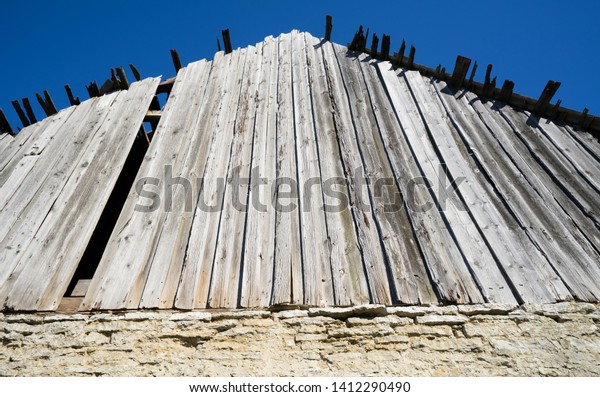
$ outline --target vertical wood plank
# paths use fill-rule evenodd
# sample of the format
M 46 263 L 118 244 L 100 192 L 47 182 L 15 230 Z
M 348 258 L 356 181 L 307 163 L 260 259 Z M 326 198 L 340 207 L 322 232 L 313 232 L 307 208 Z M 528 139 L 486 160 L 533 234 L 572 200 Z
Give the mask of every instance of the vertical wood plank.
M 303 288 L 299 212 L 297 208 L 298 201 L 290 197 L 298 197 L 297 174 L 297 166 L 294 137 L 294 125 L 293 100 L 291 88 L 292 76 L 291 56 L 292 44 L 292 38 L 299 33 L 295 31 L 290 34 L 279 35 L 278 60 L 279 66 L 277 100 L 278 105 L 276 126 L 277 130 L 276 139 L 277 156 L 276 170 L 277 183 L 274 197 L 276 212 L 275 237 L 275 257 L 273 282 L 272 305 L 287 304 L 300 304 L 304 303 Z
M 249 192 L 250 202 L 247 208 L 247 213 L 243 262 L 243 278 L 241 287 L 240 306 L 245 307 L 265 307 L 269 305 L 273 286 L 274 245 L 275 235 L 275 209 L 271 197 L 271 190 L 275 182 L 276 172 L 276 127 L 278 64 L 278 40 L 268 36 L 262 44 L 261 71 L 257 92 L 257 106 L 255 126 Z
M 298 33 L 293 37 L 292 46 L 292 70 L 294 118 L 294 126 L 296 141 L 296 149 L 298 170 L 299 208 L 301 228 L 304 288 L 304 303 L 313 306 L 329 306 L 333 304 L 333 289 L 330 259 L 331 254 L 323 205 L 323 197 L 319 157 L 314 128 L 314 120 L 310 100 L 309 82 L 307 73 L 306 46 L 305 38 L 303 33 Z
M 330 96 L 324 62 L 323 53 L 319 47 L 320 40 L 306 34 L 307 46 L 307 63 L 311 89 L 312 109 L 315 119 L 315 134 L 318 145 L 323 189 L 332 189 L 324 192 L 324 205 L 329 208 L 326 212 L 327 227 L 331 250 L 331 264 L 332 280 L 336 306 L 345 306 L 369 303 L 369 294 L 367 281 L 362 259 L 358 245 L 353 216 L 348 199 L 348 185 L 338 143 L 333 104 Z M 346 200 L 340 200 L 333 192 L 339 192 Z

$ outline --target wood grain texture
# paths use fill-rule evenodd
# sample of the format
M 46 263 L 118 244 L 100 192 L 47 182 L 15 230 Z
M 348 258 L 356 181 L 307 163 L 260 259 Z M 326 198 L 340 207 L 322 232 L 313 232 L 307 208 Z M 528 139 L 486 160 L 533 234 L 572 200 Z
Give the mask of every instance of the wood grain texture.
M 293 306 L 350 306 L 363 304 L 536 303 L 574 300 L 600 302 L 600 145 L 595 137 L 576 128 L 482 98 L 465 89 L 455 89 L 442 82 L 294 30 L 251 46 L 182 67 L 169 83 L 171 89 L 154 134 L 123 207 L 113 209 L 120 214 L 88 287 L 72 303 L 81 303 L 80 310 L 246 308 Z M 15 137 L 0 134 L 0 301 L 3 310 L 54 310 L 66 304 L 64 295 L 110 197 L 136 135 L 158 87 L 158 78 L 136 82 L 127 90 L 93 98 L 25 128 Z

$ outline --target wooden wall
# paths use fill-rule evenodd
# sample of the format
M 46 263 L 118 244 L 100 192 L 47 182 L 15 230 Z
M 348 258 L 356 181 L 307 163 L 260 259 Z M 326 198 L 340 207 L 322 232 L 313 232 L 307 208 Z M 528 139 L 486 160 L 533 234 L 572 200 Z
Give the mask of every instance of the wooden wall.
M 345 306 L 368 303 L 399 304 L 551 302 L 569 300 L 600 301 L 600 242 L 598 205 L 600 201 L 600 143 L 589 134 L 495 102 L 487 102 L 465 90 L 455 91 L 443 82 L 402 69 L 296 30 L 228 54 L 217 53 L 213 61 L 197 61 L 179 70 L 149 148 L 80 309 L 197 308 L 267 307 L 277 305 Z M 28 128 L 7 145 L 0 141 L 2 199 L 0 297 L 7 308 L 53 310 L 58 302 L 118 171 L 125 150 L 105 150 L 130 146 L 131 127 L 139 124 L 156 87 L 156 80 L 147 80 L 128 91 L 93 99 Z M 345 202 L 349 205 L 324 212 L 323 208 Z M 289 200 L 290 190 L 298 192 L 299 200 Z M 290 202 L 296 206 L 294 211 L 284 210 Z M 121 99 L 133 104 L 117 107 Z
M 74 274 L 132 146 L 160 79 L 148 79 L 132 85 L 130 89 L 88 100 L 77 106 L 73 106 L 24 129 L 6 145 L 0 146 L 0 301 L 4 309 L 17 310 L 53 310 L 57 308 Z

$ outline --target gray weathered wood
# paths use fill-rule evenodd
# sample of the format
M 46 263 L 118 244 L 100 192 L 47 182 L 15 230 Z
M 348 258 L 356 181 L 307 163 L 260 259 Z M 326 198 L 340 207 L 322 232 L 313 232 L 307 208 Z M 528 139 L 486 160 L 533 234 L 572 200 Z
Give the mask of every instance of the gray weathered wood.
M 275 181 L 276 173 L 276 144 L 275 140 L 276 134 L 277 91 L 278 71 L 278 40 L 271 36 L 266 38 L 261 47 L 261 70 L 257 90 L 257 105 L 254 136 L 251 163 L 251 171 L 245 233 L 244 237 L 243 272 L 240 295 L 240 307 L 264 307 L 270 304 L 273 282 L 274 247 L 275 237 L 275 209 L 271 197 L 271 190 Z
M 334 195 L 333 190 L 340 193 L 347 198 L 348 188 L 343 162 L 340 155 L 340 147 L 338 141 L 335 117 L 324 64 L 324 55 L 322 50 L 317 50 L 320 41 L 306 34 L 307 45 L 306 49 L 312 101 L 312 107 L 315 119 L 316 139 L 318 146 L 324 193 L 323 203 L 326 207 L 325 212 L 331 252 L 331 267 L 333 288 L 336 305 L 345 306 L 368 303 L 369 299 L 368 285 L 362 259 L 358 245 L 352 212 L 347 199 L 343 201 Z
M 290 81 L 292 70 L 291 60 L 292 38 L 299 33 L 294 31 L 290 34 L 284 34 L 279 37 L 278 58 L 279 69 L 278 76 L 276 142 L 276 167 L 277 171 L 276 176 L 278 182 L 275 188 L 274 197 L 276 212 L 275 235 L 275 256 L 273 282 L 273 289 L 271 304 L 300 304 L 304 302 L 303 289 L 299 215 L 297 207 L 298 201 L 290 198 L 298 195 L 297 176 L 297 166 L 294 137 L 293 100 Z

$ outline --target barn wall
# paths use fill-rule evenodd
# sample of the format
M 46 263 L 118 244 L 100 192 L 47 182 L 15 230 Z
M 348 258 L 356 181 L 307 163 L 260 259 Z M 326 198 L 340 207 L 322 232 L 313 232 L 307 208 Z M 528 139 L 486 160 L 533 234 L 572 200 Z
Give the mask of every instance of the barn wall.
M 187 376 L 322 375 L 400 375 L 404 376 L 449 375 L 561 375 L 600 376 L 600 334 L 598 330 L 600 311 L 599 305 L 562 303 L 536 306 L 485 305 L 430 307 L 406 307 L 386 308 L 382 306 L 281 311 L 169 312 L 130 312 L 114 314 L 0 314 L 0 376 L 31 375 L 100 375 L 123 376 L 159 375 Z

